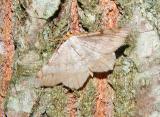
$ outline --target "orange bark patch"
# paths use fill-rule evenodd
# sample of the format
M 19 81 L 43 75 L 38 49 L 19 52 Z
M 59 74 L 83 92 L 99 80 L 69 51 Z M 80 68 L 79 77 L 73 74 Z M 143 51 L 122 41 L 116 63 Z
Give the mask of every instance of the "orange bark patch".
M 70 30 L 73 34 L 78 34 L 80 31 L 79 23 L 79 19 L 77 5 L 77 0 L 72 0 L 71 7 L 71 17 L 70 15 L 71 19 Z
M 77 100 L 76 96 L 72 93 L 69 93 L 68 96 L 67 111 L 68 109 L 69 115 L 71 117 L 76 117 L 77 113 L 76 115 L 77 112 L 77 109 L 76 104 Z
M 117 23 L 119 15 L 119 11 L 117 7 L 115 2 L 110 0 L 100 0 L 100 2 L 102 13 L 102 24 L 103 28 L 102 26 L 103 29 L 109 28 L 113 28 L 117 27 Z
M 96 104 L 96 108 L 95 117 L 106 117 L 106 108 L 107 110 L 106 105 L 106 79 L 98 79 L 97 82 L 97 88 L 96 86 L 97 90 L 97 92 L 98 96 L 97 94 Z
M 12 16 L 12 1 L 10 0 L 5 0 L 4 4 L 5 10 L 4 24 L 3 29 L 3 39 L 5 47 L 6 52 L 5 57 L 5 61 L 3 65 L 3 78 L 1 88 L 0 94 L 1 94 L 0 100 L 1 112 L 0 113 L 4 113 L 2 111 L 3 110 L 2 107 L 3 100 L 6 95 L 9 83 L 11 79 L 12 75 L 12 65 L 13 63 L 14 49 L 12 37 L 12 20 L 11 22 Z
M 100 75 L 98 79 L 96 80 L 97 84 L 96 89 L 97 87 L 97 94 L 96 103 L 95 112 L 94 116 L 97 117 L 113 117 L 113 104 L 114 92 L 113 90 L 107 82 L 106 77 L 108 77 L 104 75 Z
M 96 108 L 95 117 L 112 117 L 113 115 L 113 102 L 114 92 L 112 88 L 109 85 L 106 80 L 107 76 L 104 76 L 102 75 L 97 78 L 97 94 L 98 94 L 96 102 Z M 102 12 L 102 28 L 103 30 L 107 29 L 111 29 L 117 27 L 118 18 L 119 14 L 119 11 L 114 1 L 108 0 L 99 0 Z

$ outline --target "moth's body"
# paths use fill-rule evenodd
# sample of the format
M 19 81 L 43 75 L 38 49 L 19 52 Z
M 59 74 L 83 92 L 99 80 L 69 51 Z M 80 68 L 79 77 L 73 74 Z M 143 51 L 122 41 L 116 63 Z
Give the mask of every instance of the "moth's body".
M 126 35 L 127 37 L 128 31 L 123 29 L 124 30 L 114 31 L 109 31 L 103 32 L 103 35 L 100 31 L 99 33 L 85 34 L 70 37 L 67 41 L 63 43 L 60 47 L 53 55 L 46 66 L 45 64 L 41 70 L 40 70 L 38 74 L 38 79 L 41 87 L 42 86 L 53 86 L 61 83 L 66 86 L 70 88 L 78 89 L 83 86 L 89 76 L 95 72 L 106 72 L 113 69 L 116 57 L 114 52 L 122 45 L 123 45 Z

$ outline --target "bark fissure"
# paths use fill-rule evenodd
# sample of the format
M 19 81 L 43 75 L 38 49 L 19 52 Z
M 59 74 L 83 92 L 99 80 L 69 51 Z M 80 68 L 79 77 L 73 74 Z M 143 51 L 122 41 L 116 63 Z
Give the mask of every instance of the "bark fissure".
M 107 80 L 107 76 L 99 75 L 101 76 L 98 76 L 96 80 L 97 80 L 97 87 L 96 85 L 97 93 L 96 106 L 95 115 L 93 116 L 98 117 L 112 117 L 113 115 L 113 100 L 112 98 L 114 94 L 114 92 L 110 86 L 108 84 Z M 108 0 L 99 0 L 99 3 L 101 7 L 102 15 L 102 21 L 101 26 L 103 30 L 107 29 L 111 29 L 117 27 L 118 18 L 119 14 L 119 11 L 114 1 Z
M 0 90 L 2 96 L 0 97 L 1 99 L 0 103 L 1 107 L 0 113 L 3 113 L 3 109 L 2 104 L 4 100 L 5 95 L 6 96 L 10 80 L 11 80 L 12 76 L 12 67 L 13 61 L 14 51 L 14 47 L 12 37 L 12 1 L 10 0 L 5 0 L 4 3 L 5 11 L 4 9 L 5 13 L 4 21 L 3 32 L 3 40 L 5 48 L 5 58 L 3 66 L 3 78 L 1 88 L 1 92 Z

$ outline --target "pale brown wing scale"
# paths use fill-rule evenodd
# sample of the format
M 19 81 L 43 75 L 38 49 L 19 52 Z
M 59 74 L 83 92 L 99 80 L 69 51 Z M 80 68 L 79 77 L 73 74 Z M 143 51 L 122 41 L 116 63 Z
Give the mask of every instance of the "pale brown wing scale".
M 125 38 L 128 34 L 128 30 L 124 29 L 123 29 L 116 31 L 104 32 L 104 34 L 98 34 L 79 36 L 74 36 L 70 37 L 67 41 L 63 43 L 60 47 L 52 56 L 48 63 L 49 64 L 44 65 L 37 75 L 40 86 L 54 86 L 61 83 L 69 88 L 78 89 L 83 86 L 90 74 L 94 72 L 106 72 L 113 69 L 116 57 L 115 56 L 115 52 L 118 48 L 124 44 Z

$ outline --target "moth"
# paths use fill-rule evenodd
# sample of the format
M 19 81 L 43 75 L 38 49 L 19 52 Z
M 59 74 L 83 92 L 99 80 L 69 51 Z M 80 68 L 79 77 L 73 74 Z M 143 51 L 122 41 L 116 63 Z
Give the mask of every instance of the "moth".
M 58 50 L 54 52 L 48 63 L 44 65 L 37 75 L 40 87 L 41 86 L 54 86 L 58 84 L 62 84 L 72 89 L 78 89 L 82 87 L 87 80 L 90 75 L 91 75 L 92 77 L 95 72 L 106 72 L 113 69 L 115 62 L 116 59 L 115 52 L 119 47 L 123 45 L 128 34 L 128 28 L 121 28 L 123 29 L 111 30 L 107 30 L 103 32 L 84 34 L 72 36 L 60 46 Z

